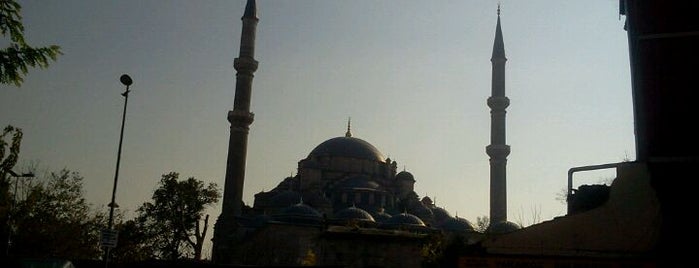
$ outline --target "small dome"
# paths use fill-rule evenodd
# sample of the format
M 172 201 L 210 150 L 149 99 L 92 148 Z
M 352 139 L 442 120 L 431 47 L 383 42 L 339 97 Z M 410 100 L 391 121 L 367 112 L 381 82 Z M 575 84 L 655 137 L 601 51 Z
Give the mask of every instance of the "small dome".
M 522 228 L 519 224 L 513 222 L 507 221 L 503 221 L 496 223 L 492 224 L 486 229 L 485 233 L 490 234 L 503 234 L 512 232 L 518 230 Z
M 355 220 L 369 222 L 375 222 L 375 220 L 371 214 L 362 209 L 352 206 L 339 211 L 334 214 L 334 218 L 338 220 Z
M 274 207 L 280 208 L 284 208 L 297 204 L 301 201 L 301 195 L 297 192 L 288 190 L 284 190 L 273 196 L 270 200 L 270 205 Z
M 444 208 L 438 207 L 433 207 L 431 209 L 434 216 L 435 223 L 441 223 L 453 217 L 447 212 Z
M 284 209 L 278 214 L 274 215 L 272 219 L 283 222 L 296 223 L 320 223 L 323 218 L 321 214 L 310 206 L 300 203 L 294 205 Z
M 432 210 L 422 203 L 418 202 L 416 202 L 414 206 L 413 206 L 408 209 L 410 213 L 418 217 L 424 221 L 427 222 L 431 223 L 433 221 L 434 217 Z
M 395 179 L 401 181 L 410 181 L 415 182 L 414 176 L 409 172 L 405 171 L 400 171 L 402 172 L 397 173 Z
M 473 231 L 474 229 L 473 225 L 467 220 L 462 218 L 456 217 L 454 218 L 450 218 L 446 220 L 440 225 L 437 227 L 440 229 L 448 231 L 457 232 L 464 232 Z
M 337 184 L 334 188 L 339 189 L 377 189 L 381 186 L 376 182 L 371 180 L 366 176 L 361 175 L 357 175 L 349 178 Z
M 384 156 L 377 148 L 364 140 L 352 137 L 337 137 L 325 141 L 313 149 L 307 158 L 325 156 L 344 157 L 370 160 L 380 162 L 384 162 Z
M 385 222 L 386 225 L 391 226 L 417 226 L 424 227 L 426 226 L 422 220 L 416 216 L 408 213 L 401 213 L 393 216 Z

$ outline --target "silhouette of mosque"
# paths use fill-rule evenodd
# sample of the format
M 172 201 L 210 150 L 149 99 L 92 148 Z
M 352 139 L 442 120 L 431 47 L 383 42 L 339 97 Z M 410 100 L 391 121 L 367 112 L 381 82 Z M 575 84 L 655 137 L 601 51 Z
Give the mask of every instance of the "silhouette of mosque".
M 247 207 L 242 201 L 248 130 L 255 116 L 249 111 L 252 82 L 258 63 L 254 58 L 255 31 L 258 20 L 255 0 L 248 0 L 242 20 L 243 24 L 239 56 L 234 63 L 237 74 L 234 109 L 227 114 L 231 126 L 222 212 L 215 224 L 213 262 L 221 264 L 271 265 L 335 265 L 351 267 L 419 267 L 432 235 L 445 235 L 444 243 L 457 240 L 473 247 L 459 253 L 458 267 L 533 267 L 643 267 L 666 266 L 690 261 L 690 248 L 673 241 L 692 228 L 679 208 L 688 205 L 683 197 L 691 196 L 690 188 L 673 182 L 672 178 L 683 178 L 695 173 L 699 149 L 696 130 L 687 128 L 687 120 L 670 120 L 697 114 L 696 109 L 690 109 L 697 98 L 693 69 L 686 67 L 684 63 L 697 61 L 699 23 L 691 17 L 698 10 L 697 3 L 670 4 L 659 1 L 651 3 L 629 0 L 620 0 L 620 14 L 625 15 L 630 51 L 637 159 L 633 161 L 571 168 L 568 175 L 570 200 L 584 200 L 582 188 L 575 197 L 571 184 L 573 172 L 606 168 L 615 168 L 618 176 L 595 204 L 569 203 L 569 215 L 524 228 L 506 220 L 506 163 L 510 150 L 505 140 L 505 112 L 510 100 L 505 96 L 505 58 L 499 11 L 492 59 L 492 94 L 487 103 L 491 110 L 491 144 L 485 148 L 490 160 L 490 215 L 492 222 L 485 233 L 475 232 L 470 222 L 450 215 L 427 197 L 420 199 L 414 191 L 415 176 L 406 171 L 396 172 L 397 163 L 386 157 L 373 145 L 352 135 L 349 123 L 345 135 L 322 142 L 298 163 L 298 174 L 284 179 L 272 191 L 256 193 L 253 207 Z

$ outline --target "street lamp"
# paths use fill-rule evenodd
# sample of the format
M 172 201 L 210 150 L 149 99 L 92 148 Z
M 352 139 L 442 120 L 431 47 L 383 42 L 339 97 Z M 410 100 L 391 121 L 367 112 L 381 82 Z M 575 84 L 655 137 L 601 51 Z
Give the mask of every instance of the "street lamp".
M 31 172 L 27 173 L 19 174 L 11 170 L 6 170 L 10 175 L 11 177 L 15 177 L 15 183 L 13 193 L 13 200 L 11 204 L 10 210 L 8 212 L 7 222 L 8 232 L 6 252 L 6 256 L 9 256 L 9 253 L 12 242 L 11 237 L 13 232 L 13 228 L 11 225 L 11 217 L 13 213 L 14 208 L 16 204 L 17 186 L 19 178 L 32 178 L 36 176 Z
M 107 231 L 112 232 L 113 225 L 114 209 L 118 206 L 115 201 L 115 197 L 117 186 L 121 154 L 122 145 L 126 112 L 127 105 L 128 101 L 129 87 L 133 82 L 131 78 L 127 74 L 123 74 L 120 78 L 121 83 L 126 86 L 126 90 L 121 94 L 125 99 L 123 112 L 121 129 L 119 141 L 118 151 L 114 181 L 112 194 L 111 198 L 111 202 L 109 204 L 110 210 L 108 222 L 108 226 Z M 109 256 L 110 250 L 112 246 L 106 246 L 106 248 L 104 259 L 105 263 L 105 267 L 108 267 Z

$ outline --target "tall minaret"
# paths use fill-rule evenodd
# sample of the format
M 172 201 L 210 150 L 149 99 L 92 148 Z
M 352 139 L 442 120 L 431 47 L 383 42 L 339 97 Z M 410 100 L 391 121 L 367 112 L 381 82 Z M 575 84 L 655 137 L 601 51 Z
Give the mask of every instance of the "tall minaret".
M 251 91 L 254 74 L 259 64 L 254 58 L 256 28 L 258 20 L 255 0 L 247 0 L 243 17 L 239 56 L 234 61 L 234 67 L 237 71 L 234 104 L 233 110 L 228 112 L 227 118 L 230 123 L 230 134 L 224 187 L 222 212 L 216 223 L 214 233 L 213 260 L 218 263 L 229 263 L 233 260 L 229 259 L 234 241 L 235 227 L 235 217 L 241 216 L 242 197 L 245 175 L 247 144 L 247 139 L 250 125 L 253 121 L 255 115 L 250 112 Z
M 509 105 L 509 100 L 505 95 L 505 66 L 506 60 L 504 49 L 504 45 L 500 23 L 500 8 L 498 4 L 497 16 L 498 15 L 495 38 L 491 60 L 492 64 L 492 95 L 488 98 L 487 103 L 491 110 L 491 144 L 486 147 L 486 151 L 490 158 L 490 223 L 496 223 L 507 220 L 506 183 L 506 167 L 507 157 L 510 152 L 510 146 L 506 144 L 506 109 Z

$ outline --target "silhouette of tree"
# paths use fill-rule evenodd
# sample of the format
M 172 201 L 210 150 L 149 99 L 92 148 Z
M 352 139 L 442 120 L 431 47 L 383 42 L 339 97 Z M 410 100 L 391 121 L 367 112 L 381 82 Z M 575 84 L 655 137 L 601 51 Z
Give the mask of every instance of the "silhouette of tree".
M 24 80 L 23 76 L 27 74 L 29 67 L 47 68 L 49 64 L 49 59 L 55 61 L 58 55 L 61 54 L 60 47 L 56 45 L 34 48 L 27 44 L 24 38 L 24 26 L 22 22 L 21 9 L 21 5 L 13 0 L 0 0 L 0 33 L 5 39 L 9 38 L 9 46 L 4 49 L 0 49 L 0 84 L 13 84 L 19 87 Z
M 158 187 L 153 194 L 153 201 L 142 204 L 138 210 L 139 215 L 137 221 L 143 226 L 146 236 L 150 238 L 148 242 L 155 247 L 155 257 L 172 260 L 187 257 L 191 257 L 197 260 L 201 260 L 201 253 L 208 228 L 208 215 L 203 215 L 206 207 L 215 204 L 221 196 L 220 191 L 215 183 L 210 183 L 207 187 L 203 182 L 191 177 L 185 180 L 178 181 L 179 173 L 171 172 L 162 176 Z
M 18 201 L 13 212 L 13 220 L 16 230 L 13 234 L 13 242 L 10 252 L 13 256 L 42 258 L 45 257 L 59 257 L 69 259 L 96 259 L 102 254 L 99 246 L 100 230 L 105 224 L 105 215 L 91 208 L 90 204 L 85 200 L 82 185 L 83 177 L 77 172 L 64 169 L 58 172 L 52 172 L 47 175 L 37 177 L 35 183 L 30 184 L 26 189 L 26 198 Z
M 479 216 L 481 217 L 477 217 L 476 222 L 475 230 L 479 232 L 484 233 L 487 229 L 489 227 L 490 221 L 488 216 Z
M 5 227 L 0 230 L 3 238 L 7 238 L 10 226 L 8 223 L 12 197 L 10 193 L 11 177 L 8 171 L 12 170 L 16 163 L 19 155 L 22 136 L 23 134 L 21 129 L 10 126 L 6 126 L 0 136 L 0 219 Z M 5 253 L 7 244 L 3 242 L 1 247 Z
M 113 262 L 120 263 L 136 262 L 154 259 L 156 250 L 152 242 L 151 244 L 152 239 L 146 231 L 142 222 L 139 222 L 138 218 L 131 220 L 118 222 L 115 227 L 119 232 L 118 235 L 118 242 L 116 247 L 111 252 L 111 259 Z

